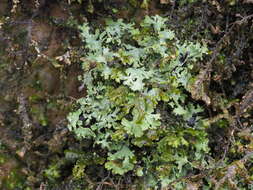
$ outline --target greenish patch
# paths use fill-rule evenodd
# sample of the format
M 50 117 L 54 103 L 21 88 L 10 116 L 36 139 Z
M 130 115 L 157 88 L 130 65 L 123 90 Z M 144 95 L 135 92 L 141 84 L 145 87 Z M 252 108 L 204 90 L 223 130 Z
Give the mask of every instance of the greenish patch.
M 61 173 L 60 168 L 61 164 L 57 163 L 52 163 L 44 172 L 45 177 L 49 179 L 51 181 L 55 181 L 59 178 L 61 177 Z
M 0 153 L 0 166 L 2 173 L 1 171 L 0 178 L 0 187 L 1 189 L 14 190 L 22 190 L 26 188 L 25 183 L 25 177 L 23 173 L 22 174 L 21 169 L 18 164 L 16 160 L 7 155 L 3 153 Z
M 194 3 L 202 1 L 202 2 L 206 2 L 206 0 L 179 0 L 179 4 L 182 6 L 188 4 Z
M 181 42 L 165 23 L 166 19 L 159 16 L 146 16 L 139 26 L 131 23 L 125 23 L 120 19 L 116 21 L 107 20 L 105 28 L 92 30 L 87 23 L 80 27 L 81 33 L 86 49 L 85 60 L 82 65 L 84 73 L 81 79 L 87 90 L 87 96 L 78 100 L 79 109 L 69 114 L 69 130 L 73 131 L 79 139 L 92 139 L 94 142 L 93 146 L 98 146 L 108 153 L 104 167 L 116 174 L 122 175 L 133 170 L 137 176 L 143 176 L 144 174 L 141 168 L 147 168 L 144 175 L 149 177 L 151 181 L 161 180 L 164 187 L 170 181 L 183 175 L 187 172 L 206 164 L 203 158 L 208 151 L 207 140 L 203 122 L 197 122 L 193 127 L 189 127 L 185 121 L 202 111 L 201 106 L 186 102 L 189 81 L 195 79 L 192 70 L 195 63 L 200 60 L 207 52 L 207 48 L 199 43 Z M 171 110 L 170 117 L 179 117 L 179 121 L 172 124 L 162 123 L 163 119 L 158 108 L 162 103 L 166 110 Z M 77 169 L 85 170 L 85 165 L 78 165 Z M 163 168 L 167 168 L 165 173 L 155 168 Z M 139 152 L 134 152 L 137 147 L 141 148 Z M 160 163 L 154 167 L 151 163 Z M 148 159 L 144 159 L 145 155 L 149 155 Z M 155 171 L 156 177 L 151 175 Z M 153 149 L 149 153 L 149 147 Z
M 44 112 L 45 112 L 44 108 L 39 106 L 40 105 L 33 105 L 31 108 L 31 112 L 36 119 L 38 119 L 39 123 L 43 126 L 47 126 L 48 125 L 48 121 L 46 116 Z

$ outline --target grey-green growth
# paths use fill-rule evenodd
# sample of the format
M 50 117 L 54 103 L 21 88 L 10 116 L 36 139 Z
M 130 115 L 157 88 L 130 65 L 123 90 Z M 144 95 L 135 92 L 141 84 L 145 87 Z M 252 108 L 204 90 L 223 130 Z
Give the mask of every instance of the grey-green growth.
M 202 120 L 198 119 L 194 126 L 188 126 L 186 121 L 202 111 L 201 106 L 191 103 L 186 103 L 188 85 L 193 81 L 195 76 L 192 70 L 195 65 L 207 52 L 206 46 L 199 43 L 187 42 L 180 42 L 175 33 L 168 28 L 167 20 L 159 16 L 148 16 L 138 25 L 124 22 L 120 19 L 116 21 L 108 20 L 103 30 L 90 28 L 87 22 L 80 27 L 81 34 L 86 50 L 83 65 L 84 74 L 80 78 L 87 89 L 87 96 L 82 98 L 77 101 L 79 108 L 69 114 L 68 119 L 69 123 L 68 128 L 75 133 L 78 139 L 92 139 L 94 144 L 107 152 L 107 156 L 104 167 L 116 174 L 122 175 L 130 171 L 134 172 L 138 177 L 144 175 L 162 182 L 163 186 L 176 178 L 180 177 L 190 170 L 205 165 L 204 157 L 208 150 L 206 134 Z M 155 185 L 150 179 L 150 186 Z M 138 154 L 134 151 L 138 148 Z

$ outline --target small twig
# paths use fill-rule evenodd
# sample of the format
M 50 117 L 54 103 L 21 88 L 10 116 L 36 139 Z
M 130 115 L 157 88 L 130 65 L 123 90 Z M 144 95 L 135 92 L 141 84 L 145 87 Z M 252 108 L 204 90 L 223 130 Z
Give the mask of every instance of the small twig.
M 250 19 L 253 18 L 253 14 L 243 17 L 240 15 L 235 15 L 237 16 L 242 18 L 242 19 L 234 22 L 234 24 L 242 25 L 242 24 L 246 22 Z
M 227 179 L 229 183 L 234 186 L 235 189 L 239 189 L 238 188 L 234 182 L 233 183 L 232 178 L 234 178 L 237 172 L 236 170 L 238 169 L 238 165 L 235 163 L 241 162 L 243 164 L 247 162 L 249 158 L 253 156 L 253 151 L 252 151 L 248 153 L 244 156 L 244 157 L 233 164 L 227 168 L 227 171 L 225 176 L 220 180 L 219 180 L 215 186 L 215 190 L 218 190 L 221 186 L 222 185 L 224 184 Z
M 97 186 L 96 190 L 102 190 L 103 186 L 103 185 L 107 185 L 112 186 L 114 185 L 108 182 L 105 181 L 110 177 L 110 173 L 100 182 L 97 183 L 99 184 L 98 187 Z
M 84 177 L 86 181 L 89 185 L 94 186 L 94 184 L 89 177 L 85 174 Z
M 32 122 L 29 117 L 28 114 L 26 106 L 27 106 L 27 101 L 23 93 L 21 93 L 18 98 L 19 106 L 18 111 L 20 115 L 20 117 L 23 123 L 22 130 L 23 136 L 24 134 L 24 139 L 25 149 L 28 150 L 31 148 L 31 140 L 33 135 L 32 132 L 32 126 L 33 126 Z

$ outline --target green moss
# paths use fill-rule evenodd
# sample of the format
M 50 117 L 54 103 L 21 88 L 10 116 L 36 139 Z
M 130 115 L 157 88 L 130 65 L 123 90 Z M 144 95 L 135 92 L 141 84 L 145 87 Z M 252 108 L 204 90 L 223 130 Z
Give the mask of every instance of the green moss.
M 53 182 L 57 180 L 57 179 L 61 177 L 61 175 L 60 164 L 58 163 L 54 163 L 50 165 L 44 172 L 45 177 L 49 179 L 49 180 Z
M 44 108 L 38 105 L 33 105 L 31 109 L 31 113 L 32 113 L 34 118 L 39 121 L 39 123 L 43 126 L 47 126 L 48 124 L 48 120 L 45 114 L 45 112 Z
M 4 176 L 0 176 L 0 187 L 1 189 L 14 190 L 21 190 L 25 189 L 25 177 L 23 173 L 22 174 L 21 169 L 18 164 L 16 160 L 5 154 L 1 153 L 0 154 L 0 166 L 3 171 L 5 171 L 2 175 Z
M 9 190 L 20 189 L 20 190 L 24 188 L 24 177 L 20 174 L 18 170 L 12 170 L 8 176 L 7 176 L 5 180 L 3 180 L 2 186 L 5 190 L 5 188 Z

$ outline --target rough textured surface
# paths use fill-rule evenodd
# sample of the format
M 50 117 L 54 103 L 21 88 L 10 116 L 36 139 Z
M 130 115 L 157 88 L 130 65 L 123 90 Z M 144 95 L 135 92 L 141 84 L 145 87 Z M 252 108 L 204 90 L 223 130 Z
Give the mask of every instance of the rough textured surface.
M 208 120 L 210 126 L 207 130 L 209 137 L 210 154 L 206 160 L 215 166 L 213 170 L 203 168 L 188 174 L 184 178 L 173 180 L 168 188 L 174 188 L 176 183 L 181 180 L 187 183 L 187 189 L 201 189 L 209 181 L 213 188 L 219 189 L 222 185 L 228 189 L 244 188 L 250 190 L 252 181 L 252 164 L 246 160 L 252 155 L 253 146 L 252 127 L 253 120 L 252 106 L 253 56 L 252 13 L 253 5 L 250 0 L 240 1 L 229 0 L 222 2 L 214 0 L 203 3 L 199 1 L 154 1 L 142 1 L 149 4 L 143 4 L 139 1 L 131 0 L 89 1 L 83 0 L 81 4 L 75 1 L 26 0 L 16 4 L 16 9 L 12 2 L 7 0 L 0 0 L 0 132 L 0 189 L 11 189 L 29 187 L 33 189 L 72 189 L 76 186 L 101 189 L 124 189 L 130 184 L 137 189 L 140 183 L 148 178 L 137 180 L 135 174 L 129 173 L 122 177 L 118 176 L 113 176 L 107 171 L 101 169 L 100 165 L 85 157 L 93 166 L 87 167 L 85 174 L 80 180 L 74 183 L 72 177 L 72 170 L 75 166 L 76 157 L 82 157 L 89 151 L 90 141 L 79 142 L 66 129 L 67 122 L 66 117 L 77 99 L 86 96 L 85 87 L 78 81 L 77 76 L 82 74 L 80 63 L 84 50 L 77 27 L 87 20 L 94 25 L 98 24 L 103 25 L 105 17 L 131 19 L 139 22 L 146 15 L 160 14 L 170 19 L 168 25 L 177 32 L 179 38 L 202 41 L 208 44 L 210 53 L 203 62 L 199 62 L 193 69 L 199 77 L 191 87 L 192 98 L 205 108 L 204 115 Z M 181 118 L 170 118 L 169 109 L 161 114 L 168 116 L 163 119 L 173 123 Z M 14 176 L 21 173 L 26 179 L 18 177 L 9 177 L 10 172 L 15 170 Z M 65 157 L 66 151 L 71 151 L 72 160 Z M 242 176 L 240 187 L 236 187 L 237 178 Z M 102 158 L 105 152 L 98 152 Z M 60 186 L 62 180 L 66 182 Z

